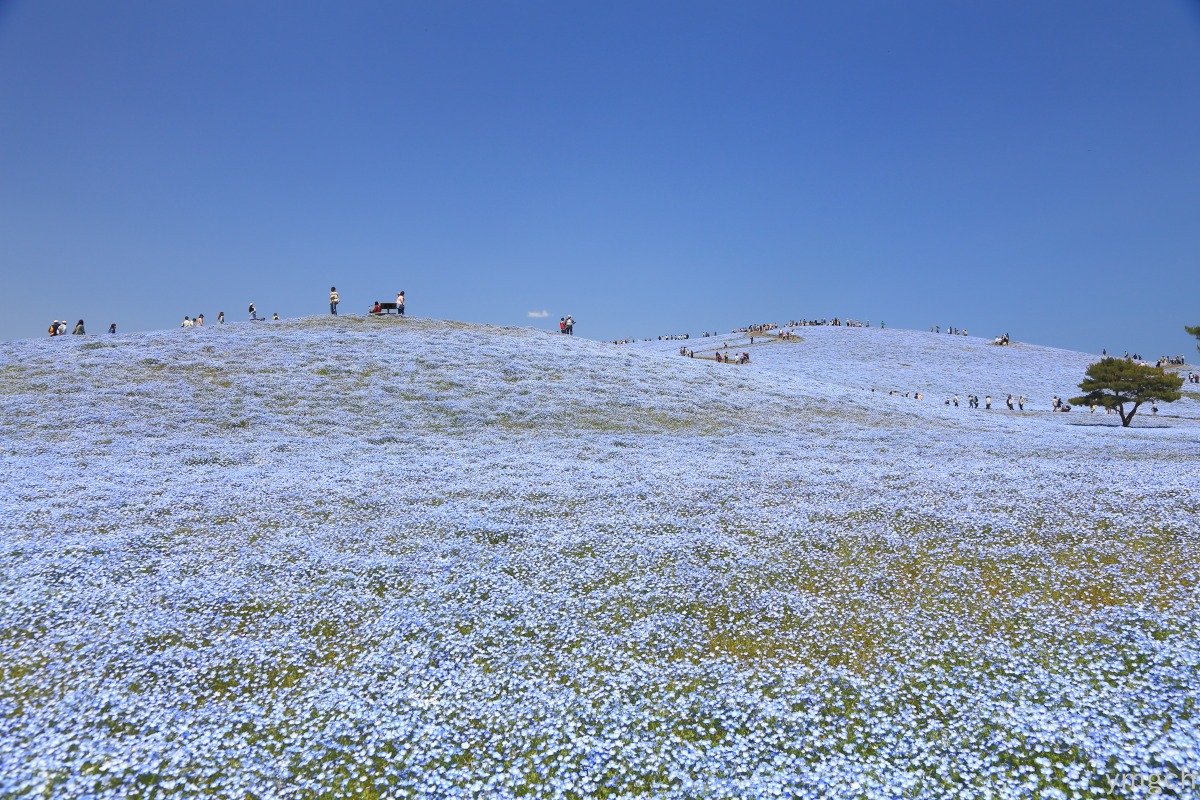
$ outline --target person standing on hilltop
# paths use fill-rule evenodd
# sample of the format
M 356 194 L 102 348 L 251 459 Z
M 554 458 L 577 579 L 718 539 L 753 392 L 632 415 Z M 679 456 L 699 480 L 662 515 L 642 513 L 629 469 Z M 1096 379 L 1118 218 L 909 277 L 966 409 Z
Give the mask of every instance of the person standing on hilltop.
M 568 314 L 565 320 L 565 333 L 568 335 L 573 335 L 573 329 L 574 321 L 572 315 Z
M 401 291 L 397 294 L 396 303 L 398 315 L 403 316 L 405 313 L 405 291 Z
M 256 308 L 254 303 L 250 303 L 248 308 L 248 312 L 252 321 L 258 319 L 257 317 Z
M 81 318 L 77 323 L 73 331 L 72 330 L 73 335 L 85 335 L 84 322 Z
M 225 319 L 225 315 L 223 311 L 221 311 L 218 315 L 218 324 L 222 324 L 223 326 Z
M 329 298 L 331 315 L 337 315 L 337 307 L 340 301 L 341 300 L 335 286 L 331 286 Z
M 116 334 L 116 323 L 111 323 L 109 328 L 108 330 L 108 334 Z

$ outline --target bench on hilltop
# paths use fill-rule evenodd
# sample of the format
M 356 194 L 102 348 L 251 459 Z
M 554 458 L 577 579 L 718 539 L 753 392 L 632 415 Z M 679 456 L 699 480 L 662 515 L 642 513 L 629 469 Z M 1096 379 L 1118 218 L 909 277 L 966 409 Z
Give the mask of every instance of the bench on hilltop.
M 399 313 L 397 303 L 392 302 L 390 303 L 379 303 L 380 311 L 378 312 L 371 312 L 381 314 L 395 312 Z

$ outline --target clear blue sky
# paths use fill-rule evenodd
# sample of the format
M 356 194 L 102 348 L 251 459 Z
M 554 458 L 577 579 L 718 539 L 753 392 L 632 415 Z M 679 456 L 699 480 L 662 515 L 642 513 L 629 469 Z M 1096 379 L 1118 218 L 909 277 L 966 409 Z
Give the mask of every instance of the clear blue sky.
M 1183 324 L 1200 324 L 1200 7 L 1194 2 L 611 2 L 244 2 L 0 0 L 0 339 L 40 336 L 52 318 L 85 319 L 91 332 L 175 327 L 185 314 L 242 318 L 248 301 L 287 317 L 324 312 L 330 284 L 342 291 L 344 314 L 406 290 L 413 315 L 548 327 L 569 311 L 581 335 L 608 340 L 835 314 L 919 329 L 935 323 L 1077 349 L 1197 355 Z

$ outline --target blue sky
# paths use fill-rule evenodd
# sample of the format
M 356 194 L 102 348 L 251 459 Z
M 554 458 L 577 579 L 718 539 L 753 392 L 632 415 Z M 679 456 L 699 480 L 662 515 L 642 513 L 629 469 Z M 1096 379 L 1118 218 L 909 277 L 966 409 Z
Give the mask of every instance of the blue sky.
M 248 301 L 287 317 L 325 312 L 329 285 L 338 285 L 346 314 L 405 290 L 414 315 L 546 327 L 572 312 L 580 335 L 603 339 L 728 328 L 751 322 L 840 315 L 918 329 L 936 324 L 1076 349 L 1196 354 L 1182 326 L 1200 321 L 1200 7 L 1190 2 L 486 2 L 0 2 L 0 264 L 4 277 L 0 339 L 40 336 L 52 318 L 85 319 L 91 332 L 174 327 L 187 314 L 243 316 Z

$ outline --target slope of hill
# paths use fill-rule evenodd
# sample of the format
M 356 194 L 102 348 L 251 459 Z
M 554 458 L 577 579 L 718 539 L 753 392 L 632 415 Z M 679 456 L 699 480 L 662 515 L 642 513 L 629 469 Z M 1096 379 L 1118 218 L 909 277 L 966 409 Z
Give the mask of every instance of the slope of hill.
M 1194 398 L 1125 431 L 1098 416 L 946 408 L 943 395 L 1024 393 L 1044 409 L 1051 394 L 1071 394 L 1087 356 L 903 331 L 801 329 L 802 342 L 756 345 L 747 367 L 679 357 L 679 341 L 616 346 L 538 332 L 428 320 L 345 317 L 99 338 L 0 344 L 0 465 L 4 538 L 0 542 L 0 795 L 16 797 L 300 797 L 883 796 L 1107 796 L 1109 778 L 1196 768 L 1198 486 L 1193 469 L 1200 435 Z M 925 391 L 925 402 L 886 395 L 889 388 Z
M 1102 356 L 1016 342 L 1007 348 L 993 345 L 990 340 L 918 331 L 819 326 L 795 328 L 793 340 L 778 340 L 773 336 L 757 336 L 751 345 L 751 334 L 737 333 L 685 340 L 640 342 L 630 346 L 650 353 L 677 354 L 681 345 L 691 348 L 699 358 L 712 359 L 715 352 L 750 352 L 757 372 L 779 372 L 780 379 L 816 385 L 829 384 L 850 389 L 922 393 L 928 402 L 941 403 L 957 394 L 965 406 L 968 393 L 993 399 L 993 410 L 1003 409 L 1007 395 L 1028 397 L 1027 411 L 1050 411 L 1052 396 L 1067 398 L 1079 394 L 1078 384 L 1088 366 Z M 1162 404 L 1160 416 L 1200 418 L 1200 388 L 1185 386 L 1185 399 L 1173 404 Z M 1080 423 L 1078 415 L 1057 420 L 1064 423 Z M 1148 406 L 1140 422 L 1144 425 L 1150 415 Z M 1171 367 L 1187 372 L 1195 367 Z

